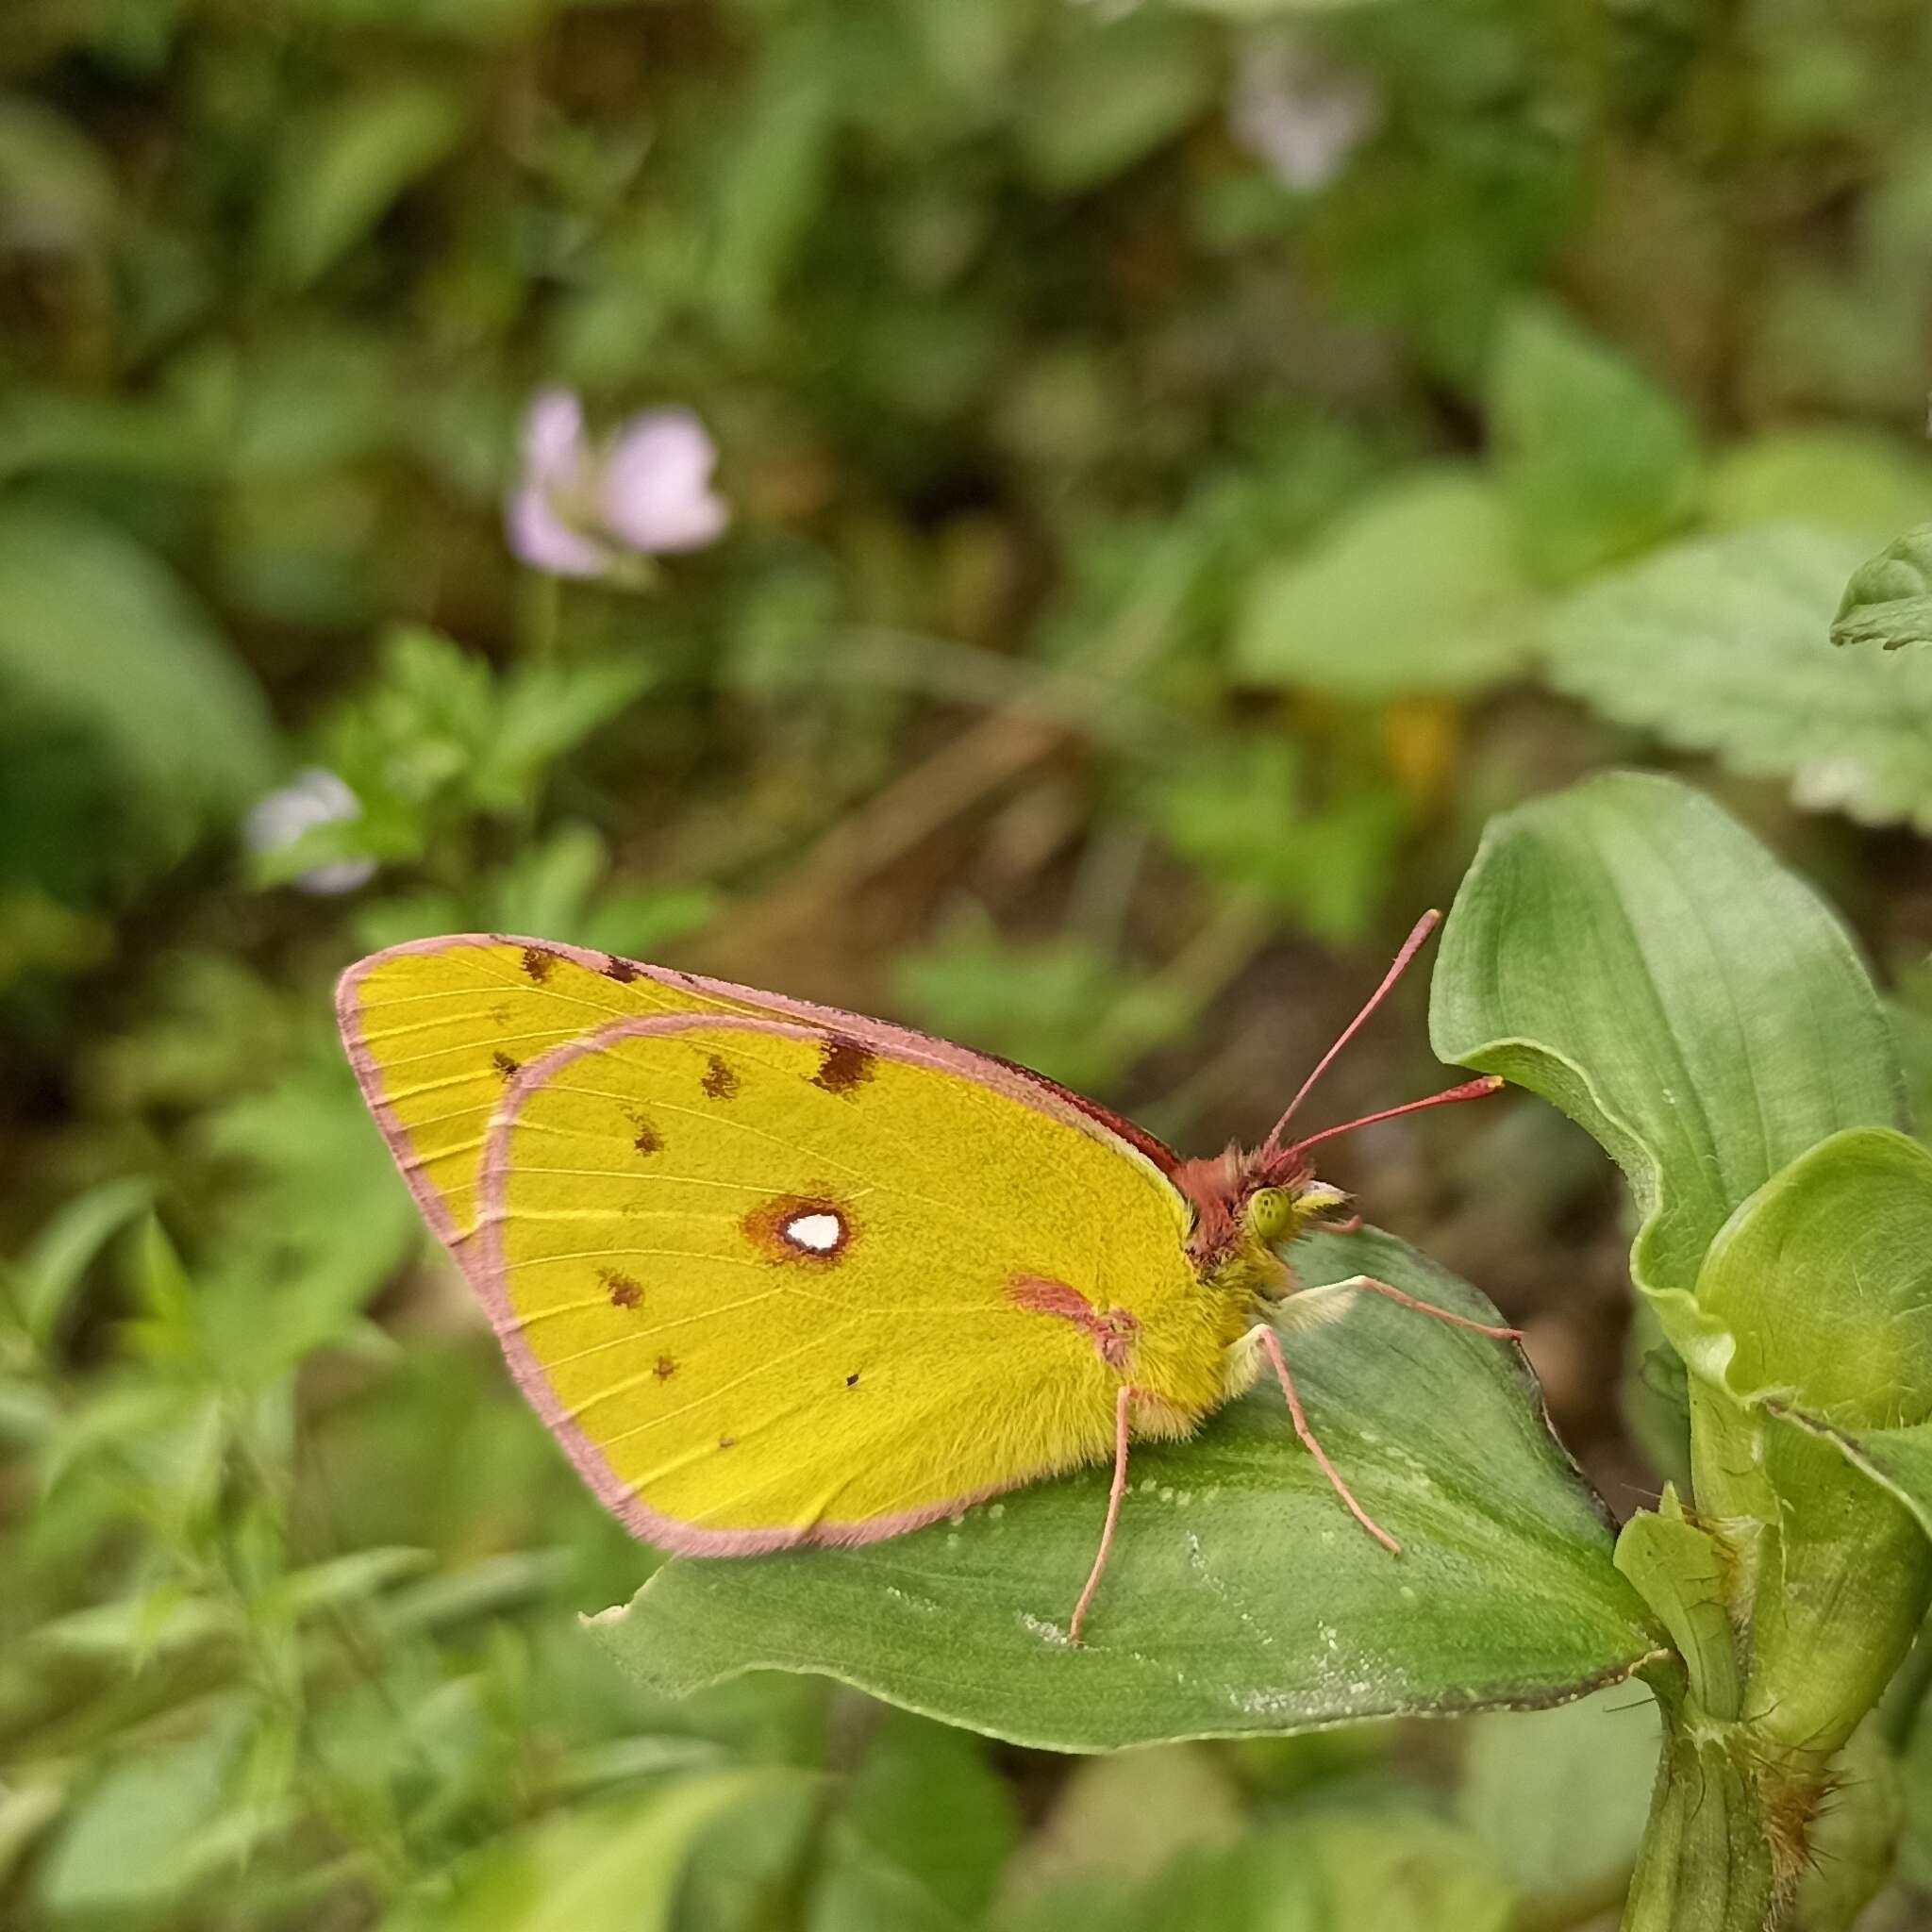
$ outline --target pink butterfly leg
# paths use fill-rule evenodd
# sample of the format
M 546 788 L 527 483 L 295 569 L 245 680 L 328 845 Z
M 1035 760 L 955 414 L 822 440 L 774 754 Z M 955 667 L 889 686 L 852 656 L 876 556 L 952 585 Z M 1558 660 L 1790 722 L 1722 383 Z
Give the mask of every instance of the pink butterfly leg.
M 1278 1338 L 1272 1325 L 1259 1324 L 1257 1331 L 1269 1357 L 1285 1397 L 1295 1431 L 1346 1507 L 1367 1532 L 1393 1554 L 1402 1554 L 1402 1544 L 1375 1522 L 1359 1504 L 1316 1438 L 1307 1419 Z
M 1129 1446 L 1129 1417 L 1133 1390 L 1124 1383 L 1117 1393 L 1115 1456 L 1113 1476 L 1100 1545 L 1092 1568 L 1074 1611 L 1070 1626 L 1070 1641 L 1075 1646 L 1081 1645 L 1083 1622 L 1107 1567 L 1126 1487 Z
M 1451 1324 L 1497 1340 L 1521 1340 L 1524 1331 L 1511 1327 L 1482 1324 L 1424 1302 L 1374 1277 L 1357 1275 L 1327 1285 L 1337 1290 L 1351 1289 L 1374 1291 L 1404 1307 Z

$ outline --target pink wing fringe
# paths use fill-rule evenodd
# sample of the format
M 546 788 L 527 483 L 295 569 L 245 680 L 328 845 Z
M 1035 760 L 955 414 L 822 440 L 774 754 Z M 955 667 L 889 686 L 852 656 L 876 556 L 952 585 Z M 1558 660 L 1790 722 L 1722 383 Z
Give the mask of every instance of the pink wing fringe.
M 509 1367 L 522 1391 L 598 1498 L 634 1537 L 676 1554 L 717 1557 L 756 1555 L 801 1545 L 853 1546 L 896 1538 L 1011 1488 L 1002 1483 L 919 1508 L 848 1523 L 827 1522 L 772 1530 L 713 1530 L 664 1516 L 644 1505 L 560 1405 L 508 1301 L 498 1210 L 507 1175 L 508 1133 L 527 1097 L 563 1066 L 617 1040 L 723 1024 L 790 1038 L 818 1038 L 834 1031 L 889 1058 L 957 1073 L 1143 1160 L 1166 1178 L 1179 1163 L 1176 1155 L 1139 1127 L 1051 1080 L 1011 1062 L 865 1016 L 638 961 L 620 961 L 636 977 L 757 1008 L 752 1014 L 684 1013 L 617 1021 L 552 1049 L 517 1073 L 491 1122 L 478 1193 L 479 1224 L 467 1234 L 457 1228 L 444 1203 L 423 1177 L 405 1128 L 388 1101 L 359 1018 L 359 990 L 364 975 L 397 957 L 509 946 L 536 949 L 610 979 L 611 958 L 558 942 L 472 933 L 406 942 L 359 961 L 341 975 L 336 992 L 337 1020 L 358 1084 L 418 1207 L 482 1301 Z M 788 1015 L 796 1024 L 761 1015 Z

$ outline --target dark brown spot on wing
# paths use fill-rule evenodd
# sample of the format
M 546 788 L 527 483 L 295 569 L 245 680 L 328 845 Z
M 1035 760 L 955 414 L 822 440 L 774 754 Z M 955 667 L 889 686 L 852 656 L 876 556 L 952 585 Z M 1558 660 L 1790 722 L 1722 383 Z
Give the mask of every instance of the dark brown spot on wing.
M 720 1436 L 718 1442 L 719 1450 L 728 1450 L 736 1446 L 737 1439 L 733 1436 L 727 1434 Z
M 599 1277 L 607 1289 L 612 1306 L 623 1308 L 635 1308 L 641 1305 L 643 1295 L 642 1288 L 632 1276 L 613 1271 L 602 1270 Z
M 498 1049 L 491 1054 L 491 1066 L 506 1083 L 514 1078 L 520 1070 L 520 1063 L 505 1051 Z
M 608 955 L 603 970 L 605 975 L 620 984 L 629 984 L 639 977 L 639 969 L 630 961 L 615 955 Z
M 759 1253 L 772 1261 L 818 1267 L 835 1266 L 849 1249 L 857 1230 L 851 1212 L 845 1206 L 826 1193 L 781 1196 L 750 1210 L 741 1219 L 741 1228 Z M 792 1224 L 804 1217 L 827 1216 L 836 1221 L 839 1230 L 831 1245 L 823 1249 L 808 1247 L 787 1233 Z
M 829 1093 L 850 1095 L 856 1089 L 873 1078 L 875 1069 L 875 1057 L 870 1049 L 847 1036 L 830 1034 L 821 1043 L 821 1064 L 810 1082 Z
M 541 985 L 548 981 L 556 962 L 555 957 L 541 948 L 531 946 L 523 950 L 521 960 L 522 970 L 535 984 Z
M 657 1361 L 653 1373 L 660 1382 L 667 1381 L 676 1374 L 678 1365 L 675 1358 L 667 1355 L 660 1355 Z
M 634 1116 L 633 1122 L 636 1131 L 632 1145 L 640 1156 L 649 1157 L 660 1152 L 663 1146 L 662 1137 L 648 1122 Z
M 845 1385 L 848 1389 L 857 1387 L 860 1379 L 860 1372 L 854 1372 L 845 1376 Z
M 702 1081 L 703 1091 L 711 1099 L 722 1101 L 732 1100 L 738 1093 L 741 1085 L 739 1074 L 722 1057 L 714 1054 L 708 1057 L 707 1071 Z

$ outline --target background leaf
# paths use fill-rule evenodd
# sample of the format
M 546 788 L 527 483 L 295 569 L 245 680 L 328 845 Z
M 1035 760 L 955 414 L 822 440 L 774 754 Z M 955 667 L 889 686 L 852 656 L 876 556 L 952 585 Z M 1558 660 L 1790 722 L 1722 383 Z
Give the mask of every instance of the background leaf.
M 1678 403 L 1618 354 L 1547 305 L 1532 302 L 1510 310 L 1497 341 L 1490 390 L 1498 480 L 1516 520 L 1524 558 L 1540 580 L 1559 584 L 1653 542 L 1687 519 L 1698 482 L 1699 456 L 1694 427 Z
M 1921 722 L 1932 713 L 1932 664 L 1920 657 L 1835 652 L 1829 642 L 1832 614 L 1857 553 L 1842 538 L 1788 525 L 1689 542 L 1587 588 L 1553 616 L 1544 646 L 1550 682 L 1619 724 L 1643 728 L 1671 745 L 1711 752 L 1736 773 L 1786 780 L 1794 802 L 1809 810 L 1839 809 L 1864 823 L 1932 825 L 1932 741 Z
M 1909 530 L 1852 575 L 1831 627 L 1831 641 L 1838 645 L 1877 645 L 1887 650 L 1932 642 L 1932 524 Z
M 1351 506 L 1304 552 L 1271 564 L 1255 578 L 1231 645 L 1234 668 L 1245 681 L 1362 697 L 1479 689 L 1517 671 L 1530 656 L 1537 599 L 1517 560 L 1515 530 L 1498 488 L 1471 465 L 1414 469 Z
M 0 503 L 0 691 L 87 727 L 141 783 L 158 819 L 192 824 L 265 788 L 275 771 L 275 739 L 260 691 L 225 643 L 211 620 L 158 559 L 107 521 L 75 509 L 58 509 L 17 500 Z
M 384 88 L 355 92 L 290 130 L 279 193 L 265 209 L 267 239 L 287 280 L 299 287 L 324 273 L 368 232 L 406 186 L 447 155 L 460 133 L 464 111 L 458 98 L 431 84 L 399 83 Z

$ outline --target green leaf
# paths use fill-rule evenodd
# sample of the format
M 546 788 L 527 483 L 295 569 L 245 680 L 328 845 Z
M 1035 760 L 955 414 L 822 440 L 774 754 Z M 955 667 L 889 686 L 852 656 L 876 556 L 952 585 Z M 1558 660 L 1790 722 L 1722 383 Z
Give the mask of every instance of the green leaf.
M 1909 530 L 1851 575 L 1831 627 L 1831 641 L 1837 645 L 1875 644 L 1887 650 L 1932 642 L 1932 523 Z
M 1530 658 L 1538 600 L 1517 559 L 1509 512 L 1494 484 L 1474 466 L 1444 463 L 1410 471 L 1350 507 L 1305 551 L 1263 569 L 1249 592 L 1232 645 L 1233 669 L 1246 681 L 1363 699 L 1479 689 L 1517 672 Z
M 1061 1883 L 1030 1903 L 1026 1911 L 995 1920 L 1000 1932 L 1502 1932 L 1517 1923 L 1518 1897 L 1475 1840 L 1424 1812 L 1393 1808 L 1375 1812 L 1331 1812 L 1259 1829 L 1227 1848 L 1188 1852 L 1152 1883 L 1130 1888 L 1089 1879 Z
M 1801 808 L 1840 810 L 1866 824 L 1905 821 L 1932 829 L 1932 742 L 1924 722 L 1932 712 L 1932 658 L 1835 652 L 1828 643 L 1832 613 L 1857 552 L 1844 539 L 1821 531 L 1788 525 L 1684 543 L 1583 591 L 1556 614 L 1545 641 L 1545 666 L 1552 684 L 1616 723 L 1645 729 L 1671 745 L 1713 753 L 1727 768 L 1748 776 L 1783 779 Z
M 1491 382 L 1491 413 L 1497 476 L 1515 518 L 1524 558 L 1538 578 L 1560 584 L 1650 545 L 1687 520 L 1698 485 L 1699 456 L 1695 428 L 1676 402 L 1629 363 L 1551 308 L 1536 302 L 1514 308 L 1499 333 Z
M 1675 1491 L 1666 1485 L 1656 1511 L 1641 1511 L 1625 1524 L 1617 1543 L 1616 1563 L 1667 1625 L 1697 1708 L 1716 1719 L 1735 1719 L 1740 1707 L 1740 1680 L 1733 1635 L 1724 1596 L 1725 1552 L 1713 1535 L 1688 1520 Z
M 1759 1190 L 1723 1230 L 1707 1255 L 1695 1288 L 1700 1307 L 1737 1338 L 1725 1380 L 1739 1396 L 1773 1395 L 1843 1431 L 1883 1430 L 1932 1421 L 1932 1151 L 1889 1128 L 1841 1131 L 1796 1158 Z
M 1442 1059 L 1499 1074 L 1553 1102 L 1588 1129 L 1623 1167 L 1644 1218 L 1632 1253 L 1637 1282 L 1650 1293 L 1688 1298 L 1707 1250 L 1732 1211 L 1791 1160 L 1842 1127 L 1907 1125 L 1902 1078 L 1885 1013 L 1844 927 L 1818 897 L 1713 802 L 1672 779 L 1623 773 L 1604 775 L 1501 817 L 1491 824 L 1445 926 L 1432 989 L 1431 1042 Z M 1688 1341 L 1674 1302 L 1659 1308 L 1680 1350 Z
M 26 701 L 89 726 L 147 791 L 152 807 L 171 829 L 182 830 L 267 787 L 275 769 L 274 733 L 261 694 L 205 612 L 159 560 L 105 520 L 81 511 L 15 501 L 0 506 L 0 703 Z
M 1294 1436 L 1278 1394 L 1257 1389 L 1185 1444 L 1138 1448 L 1119 1542 L 1081 1650 L 1068 1647 L 1066 1622 L 1093 1555 L 1108 1480 L 1100 1469 L 1019 1491 L 912 1536 L 858 1549 L 802 1551 L 741 1562 L 673 1559 L 625 1606 L 587 1625 L 623 1667 L 654 1689 L 678 1695 L 758 1666 L 828 1674 L 908 1707 L 1017 1741 L 1085 1751 L 1192 1736 L 1289 1731 L 1358 1717 L 1551 1703 L 1628 1675 L 1659 1641 L 1613 1569 L 1606 1519 L 1550 1435 L 1528 1375 L 1515 1352 L 1365 1295 L 1324 1321 L 1324 1300 L 1287 1309 L 1283 1327 L 1310 1420 L 1365 1506 L 1408 1545 L 1395 1559 L 1354 1525 Z M 1314 1284 L 1369 1272 L 1435 1304 L 1477 1313 L 1488 1307 L 1466 1286 L 1387 1236 L 1311 1237 L 1295 1251 L 1303 1278 Z
M 1411 819 L 1407 800 L 1379 771 L 1342 763 L 1325 788 L 1308 773 L 1301 747 L 1285 736 L 1250 732 L 1229 739 L 1216 756 L 1186 758 L 1154 776 L 1145 789 L 1143 808 L 1174 850 L 1198 867 L 1234 898 L 1285 910 L 1314 935 L 1341 945 L 1361 940 L 1387 891 Z
M 1192 22 L 1148 8 L 1095 25 L 1082 21 L 1039 59 L 1023 107 L 1018 133 L 1020 148 L 1036 186 L 1052 194 L 1076 194 L 1108 182 L 1172 139 L 1210 104 L 1218 75 L 1213 47 Z
M 145 1178 L 130 1177 L 96 1186 L 58 1209 L 12 1272 L 23 1318 L 30 1335 L 44 1347 L 54 1334 L 63 1310 L 97 1256 L 128 1223 L 151 1205 L 154 1188 Z
M 967 1734 L 901 1713 L 888 1713 L 847 1789 L 841 1822 L 871 1850 L 915 1881 L 952 1919 L 975 1922 L 990 1903 L 1004 1864 L 1020 1839 L 1020 1826 L 1012 1787 L 990 1765 L 984 1745 Z
M 1810 1752 L 1835 1749 L 1879 1694 L 1914 1640 L 1932 1595 L 1932 1551 L 1923 1526 L 1932 1495 L 1869 1476 L 1873 1446 L 1932 1417 L 1932 1152 L 1890 1128 L 1841 1130 L 1791 1161 L 1739 1208 L 1712 1243 L 1696 1281 L 1697 1314 L 1713 1335 L 1729 1403 L 1692 1391 L 1702 1425 L 1696 1457 L 1698 1501 L 1709 1512 L 1757 1522 L 1758 1573 L 1733 1586 L 1750 1591 L 1752 1639 L 1742 1702 L 1762 1735 Z
M 969 903 L 952 909 L 928 946 L 900 955 L 893 971 L 895 998 L 918 1023 L 945 1037 L 968 1041 L 1023 1062 L 1086 1092 L 1112 1086 L 1139 1055 L 1183 1033 L 1199 1002 L 1094 941 L 1068 931 L 1030 944 L 1004 940 L 981 908 Z
M 32 253 L 80 252 L 99 248 L 111 235 L 117 198 L 114 171 L 98 146 L 47 102 L 13 93 L 0 97 L 0 248 Z
M 232 1699 L 225 1699 L 198 1737 L 125 1756 L 80 1797 L 60 1828 L 38 1873 L 39 1891 L 46 1909 L 56 1914 L 150 1911 L 209 1877 L 247 1849 L 224 1826 L 241 1821 L 226 1801 L 247 1726 L 247 1713 Z
M 1768 431 L 1727 448 L 1713 463 L 1706 508 L 1706 524 L 1720 530 L 1779 523 L 1809 524 L 1835 530 L 1875 549 L 1901 528 L 1932 516 L 1932 464 L 1893 437 L 1837 425 Z
M 1640 1843 L 1657 1767 L 1660 1733 L 1656 1703 L 1640 1688 L 1631 1684 L 1549 1711 L 1483 1714 L 1463 1726 L 1464 1766 L 1457 1814 L 1520 1891 L 1548 1904 L 1620 1896 Z M 1574 1911 L 1561 1922 L 1574 1924 L 1583 1913 Z
M 370 231 L 404 189 L 448 155 L 462 132 L 464 114 L 458 99 L 439 86 L 405 83 L 350 92 L 333 107 L 291 129 L 278 192 L 267 202 L 264 221 L 269 246 L 287 283 L 300 288 L 323 274 Z
M 642 1798 L 583 1807 L 497 1842 L 458 1869 L 451 1890 L 440 1899 L 407 1901 L 383 1921 L 387 1932 L 667 1932 L 680 1884 L 697 1839 L 730 1811 L 778 1794 L 797 1784 L 799 1774 L 767 1770 L 732 1770 L 686 1778 Z

